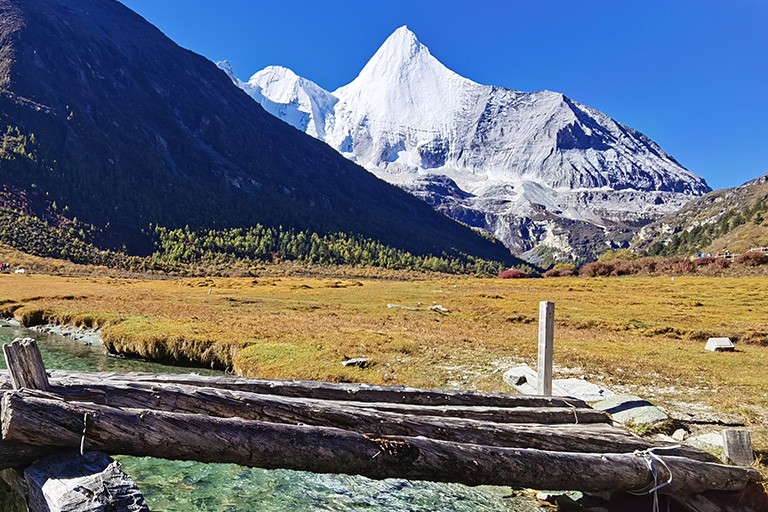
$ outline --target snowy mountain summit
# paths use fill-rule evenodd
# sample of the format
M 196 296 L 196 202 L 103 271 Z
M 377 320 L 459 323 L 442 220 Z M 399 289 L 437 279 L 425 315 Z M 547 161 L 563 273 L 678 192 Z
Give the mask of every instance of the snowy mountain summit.
M 710 190 L 704 180 L 684 168 L 646 136 L 557 92 L 543 91 L 530 93 L 478 84 L 451 71 L 438 61 L 405 25 L 389 37 L 353 81 L 331 93 L 285 68 L 271 66 L 253 75 L 247 83 L 237 79 L 227 63 L 219 63 L 231 79 L 271 113 L 303 131 L 322 140 L 384 180 L 402 187 L 458 220 L 494 233 L 515 253 L 539 259 L 549 256 L 591 258 L 608 248 L 625 245 L 641 225 L 680 208 L 685 202 Z

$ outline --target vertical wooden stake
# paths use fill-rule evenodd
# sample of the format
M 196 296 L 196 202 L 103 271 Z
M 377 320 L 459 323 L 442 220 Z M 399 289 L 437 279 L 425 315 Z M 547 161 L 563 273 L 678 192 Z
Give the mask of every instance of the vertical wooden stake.
M 739 466 L 750 466 L 754 461 L 754 453 L 752 448 L 750 432 L 745 429 L 724 429 L 722 433 L 724 444 L 724 454 L 726 462 Z
M 539 323 L 537 385 L 537 394 L 544 396 L 552 396 L 552 375 L 553 355 L 554 333 L 554 309 L 555 305 L 553 302 L 541 301 L 539 311 Z
M 35 341 L 30 338 L 24 339 L 15 339 L 12 343 L 3 345 L 3 349 L 7 365 L 11 378 L 14 389 L 26 388 L 46 391 L 50 391 L 50 386 L 41 355 Z

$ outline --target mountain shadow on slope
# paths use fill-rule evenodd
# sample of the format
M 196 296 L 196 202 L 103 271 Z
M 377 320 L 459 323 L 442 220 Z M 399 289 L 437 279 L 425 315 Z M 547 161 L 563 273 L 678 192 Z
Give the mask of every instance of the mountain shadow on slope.
M 428 205 L 379 180 L 320 142 L 268 115 L 210 61 L 175 44 L 137 14 L 113 0 L 0 0 L 0 133 L 4 133 L 0 150 L 0 182 L 11 190 L 34 191 L 64 215 L 101 227 L 97 242 L 101 247 L 120 248 L 143 255 L 151 251 L 150 226 L 208 229 L 265 224 L 320 232 L 347 232 L 366 236 L 417 254 L 462 252 L 489 259 L 513 261 L 505 248 L 434 212 Z

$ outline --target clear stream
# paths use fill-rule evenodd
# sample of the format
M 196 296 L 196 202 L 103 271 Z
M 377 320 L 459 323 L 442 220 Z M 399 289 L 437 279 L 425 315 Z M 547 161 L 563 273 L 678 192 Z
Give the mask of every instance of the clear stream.
M 461 485 L 397 480 L 374 481 L 363 477 L 336 475 L 324 475 L 286 470 L 266 470 L 247 468 L 229 464 L 212 464 L 172 461 L 151 458 L 119 457 L 127 473 L 136 481 L 153 511 L 179 512 L 194 511 L 227 512 L 301 512 L 305 511 L 428 512 L 476 511 L 483 512 L 532 512 L 542 510 L 529 498 L 509 497 L 510 489 L 491 487 L 469 487 Z M 67 337 L 28 330 L 0 321 L 0 343 L 6 343 L 17 337 L 31 337 L 37 340 L 47 368 L 83 371 L 131 371 L 187 373 L 193 370 L 135 360 L 119 359 L 106 356 L 101 346 L 87 345 Z M 216 372 L 199 371 L 210 375 Z M 5 368 L 3 359 L 0 368 Z

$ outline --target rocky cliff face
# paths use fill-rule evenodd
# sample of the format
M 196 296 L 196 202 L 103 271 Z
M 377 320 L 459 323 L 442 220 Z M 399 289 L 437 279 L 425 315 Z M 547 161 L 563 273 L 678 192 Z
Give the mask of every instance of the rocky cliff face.
M 416 253 L 459 251 L 497 259 L 508 254 L 500 244 L 493 244 L 393 186 L 386 184 L 317 140 L 299 132 L 265 112 L 208 60 L 180 47 L 135 13 L 113 0 L 0 0 L 0 126 L 5 133 L 0 157 L 0 185 L 19 194 L 31 191 L 63 214 L 100 227 L 101 245 L 148 252 L 150 226 L 217 228 L 262 224 L 323 231 L 341 231 L 361 234 Z M 306 90 L 308 85 L 301 83 L 294 90 Z
M 688 171 L 646 136 L 561 94 L 548 91 L 528 93 L 475 83 L 444 67 L 406 26 L 392 33 L 352 83 L 330 92 L 284 68 L 271 67 L 257 73 L 245 84 L 230 71 L 231 78 L 267 110 L 299 129 L 316 137 L 381 178 L 399 186 L 424 199 L 439 210 L 473 226 L 485 228 L 500 238 L 513 252 L 526 253 L 541 245 L 571 256 L 589 257 L 610 247 L 626 244 L 638 227 L 710 190 L 703 179 Z

